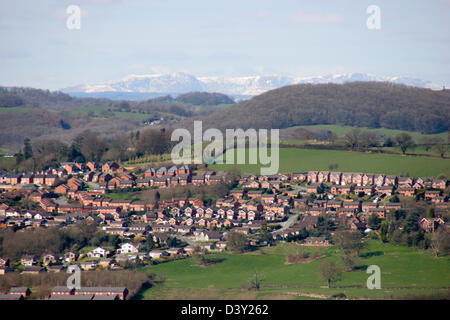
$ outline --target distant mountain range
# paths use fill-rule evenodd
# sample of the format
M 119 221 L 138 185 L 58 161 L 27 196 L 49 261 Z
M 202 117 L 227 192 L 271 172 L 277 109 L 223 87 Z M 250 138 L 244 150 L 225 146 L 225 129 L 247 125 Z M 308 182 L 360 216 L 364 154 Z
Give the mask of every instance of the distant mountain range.
M 307 83 L 317 84 L 322 83 L 341 83 L 359 81 L 384 81 L 418 87 L 434 89 L 442 89 L 442 86 L 432 82 L 410 77 L 383 77 L 360 73 L 333 74 L 311 77 L 294 77 L 279 75 L 263 75 L 239 77 L 196 77 L 186 73 L 177 72 L 166 74 L 130 75 L 118 80 L 114 80 L 98 84 L 84 84 L 62 89 L 63 92 L 78 96 L 85 96 L 108 98 L 140 100 L 167 94 L 175 95 L 196 91 L 217 92 L 229 95 L 237 99 L 255 96 L 270 90 L 279 88 L 287 85 Z

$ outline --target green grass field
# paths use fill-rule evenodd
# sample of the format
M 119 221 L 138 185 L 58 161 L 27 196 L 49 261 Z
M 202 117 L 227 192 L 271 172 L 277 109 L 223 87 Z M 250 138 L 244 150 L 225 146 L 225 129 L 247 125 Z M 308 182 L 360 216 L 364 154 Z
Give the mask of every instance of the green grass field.
M 447 292 L 450 285 L 449 258 L 445 257 L 435 258 L 428 252 L 421 251 L 411 248 L 382 243 L 378 241 L 371 240 L 362 253 L 369 253 L 369 257 L 362 258 L 363 267 L 359 271 L 344 272 L 340 280 L 329 289 L 325 287 L 326 283 L 318 279 L 318 266 L 323 260 L 319 259 L 309 263 L 299 264 L 285 264 L 285 254 L 289 251 L 295 251 L 298 245 L 291 243 L 282 243 L 276 246 L 240 255 L 222 253 L 213 255 L 224 261 L 205 267 L 195 266 L 191 259 L 179 260 L 147 267 L 165 280 L 162 284 L 149 289 L 143 293 L 143 299 L 233 299 L 255 299 L 259 298 L 266 299 L 273 298 L 280 299 L 306 297 L 317 295 L 331 296 L 336 293 L 343 293 L 350 297 L 361 298 L 365 297 L 374 298 L 386 298 L 403 296 L 408 293 L 419 294 L 428 294 L 438 292 Z M 370 265 L 378 265 L 381 270 L 381 290 L 369 290 L 366 286 L 367 277 L 366 268 Z M 241 284 L 250 278 L 256 269 L 263 277 L 262 288 L 257 294 L 242 288 Z M 328 256 L 337 261 L 339 250 L 335 247 L 329 247 L 326 251 Z
M 414 177 L 433 177 L 443 174 L 450 174 L 450 159 L 435 158 L 422 156 L 408 156 L 388 154 L 376 154 L 357 152 L 330 150 L 321 150 L 290 148 L 280 148 L 280 164 L 278 172 L 286 173 L 289 172 L 301 172 L 313 170 L 329 170 L 328 166 L 333 163 L 338 164 L 337 171 L 350 172 L 381 173 L 398 175 L 403 174 L 408 174 Z M 243 164 L 239 165 L 217 164 L 209 166 L 216 170 L 226 170 L 231 167 L 237 167 L 242 173 L 255 174 L 260 174 L 260 164 Z M 247 151 L 247 160 L 248 158 L 248 149 Z
M 427 136 L 428 137 L 436 137 L 438 136 L 445 140 L 447 139 L 447 132 L 436 134 L 423 134 L 419 132 L 406 131 L 383 128 L 378 128 L 374 129 L 374 128 L 361 127 L 360 129 L 366 131 L 378 132 L 381 135 L 385 137 L 389 136 L 394 137 L 394 136 L 404 132 L 410 134 L 413 139 L 417 142 L 419 142 L 420 138 Z M 322 129 L 329 130 L 335 133 L 338 137 L 342 137 L 351 130 L 354 128 L 350 126 L 330 125 L 312 125 L 310 126 L 297 126 L 307 129 Z
M 92 114 L 96 117 L 106 117 L 109 113 L 114 115 L 115 117 L 119 117 L 130 118 L 134 120 L 141 121 L 149 118 L 149 114 L 145 114 L 129 112 L 113 111 L 111 107 L 105 106 L 89 106 L 87 107 L 80 108 L 72 111 L 73 114 L 87 114 L 91 113 Z M 108 109 L 111 109 L 111 111 L 108 111 Z

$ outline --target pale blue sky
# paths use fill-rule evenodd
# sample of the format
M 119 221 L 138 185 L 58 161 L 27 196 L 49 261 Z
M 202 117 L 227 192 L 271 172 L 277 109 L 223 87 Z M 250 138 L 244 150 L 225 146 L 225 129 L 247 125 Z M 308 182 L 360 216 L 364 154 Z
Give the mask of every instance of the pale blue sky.
M 334 73 L 361 72 L 384 76 L 411 76 L 450 86 L 450 0 L 411 1 L 389 0 L 218 0 L 38 0 L 1 0 L 0 8 L 0 85 L 15 85 L 57 89 L 82 83 L 96 83 L 120 78 L 126 75 L 183 71 L 198 76 L 238 76 L 260 74 L 280 74 L 306 76 Z M 66 29 L 66 7 L 72 3 L 82 8 L 81 30 Z M 366 26 L 367 17 L 366 8 L 373 3 L 381 8 L 381 30 L 368 30 Z

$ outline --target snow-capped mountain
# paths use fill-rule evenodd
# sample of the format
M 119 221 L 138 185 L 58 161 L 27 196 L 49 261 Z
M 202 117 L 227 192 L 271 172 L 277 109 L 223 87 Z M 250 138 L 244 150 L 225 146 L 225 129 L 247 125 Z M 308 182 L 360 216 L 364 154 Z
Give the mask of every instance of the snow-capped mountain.
M 263 75 L 240 77 L 197 77 L 184 73 L 177 72 L 168 74 L 130 75 L 119 80 L 115 80 L 93 85 L 85 84 L 63 89 L 62 91 L 68 93 L 83 93 L 90 94 L 110 92 L 137 93 L 154 93 L 171 94 L 175 95 L 183 93 L 197 91 L 218 92 L 234 96 L 252 96 L 287 85 L 303 83 L 341 83 L 355 81 L 386 81 L 413 86 L 435 89 L 441 89 L 442 87 L 429 81 L 406 77 L 383 77 L 360 73 L 332 74 L 322 76 L 308 77 L 294 77 L 278 75 Z

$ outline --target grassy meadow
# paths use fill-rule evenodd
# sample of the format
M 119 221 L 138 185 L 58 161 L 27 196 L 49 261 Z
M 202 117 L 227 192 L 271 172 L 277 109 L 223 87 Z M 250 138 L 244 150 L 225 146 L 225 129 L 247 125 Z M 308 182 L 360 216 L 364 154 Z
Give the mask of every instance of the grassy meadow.
M 341 280 L 333 284 L 332 288 L 326 288 L 326 283 L 318 279 L 318 267 L 324 257 L 308 263 L 285 264 L 285 253 L 295 253 L 300 245 L 292 243 L 281 243 L 274 247 L 267 247 L 249 253 L 239 254 L 220 253 L 212 255 L 217 259 L 217 263 L 204 267 L 196 266 L 191 259 L 178 260 L 147 267 L 165 281 L 143 292 L 143 299 L 287 299 L 310 298 L 328 298 L 335 293 L 344 293 L 347 297 L 360 298 L 395 298 L 410 294 L 427 294 L 447 292 L 450 286 L 449 257 L 434 258 L 430 253 L 411 248 L 382 243 L 371 239 L 362 252 L 362 265 L 360 270 L 342 273 Z M 368 265 L 378 265 L 381 270 L 381 290 L 369 290 L 366 286 L 368 275 L 366 271 Z M 255 270 L 263 277 L 262 288 L 257 292 L 244 289 L 241 285 L 251 278 Z M 318 256 L 325 255 L 337 261 L 340 251 L 334 245 L 323 250 Z M 308 250 L 316 250 L 309 247 L 302 247 Z
M 338 164 L 337 171 L 350 172 L 379 173 L 392 174 L 396 175 L 407 174 L 414 177 L 435 177 L 441 174 L 450 174 L 450 160 L 440 158 L 420 156 L 407 156 L 391 154 L 381 154 L 357 152 L 334 150 L 323 150 L 292 148 L 280 148 L 280 164 L 278 172 L 301 172 L 313 170 L 329 170 L 329 164 Z M 242 173 L 253 174 L 260 174 L 260 164 L 242 164 L 238 165 L 218 164 L 214 164 L 209 167 L 218 170 L 226 170 L 232 167 L 238 168 Z M 246 150 L 246 156 L 248 160 L 248 150 Z

